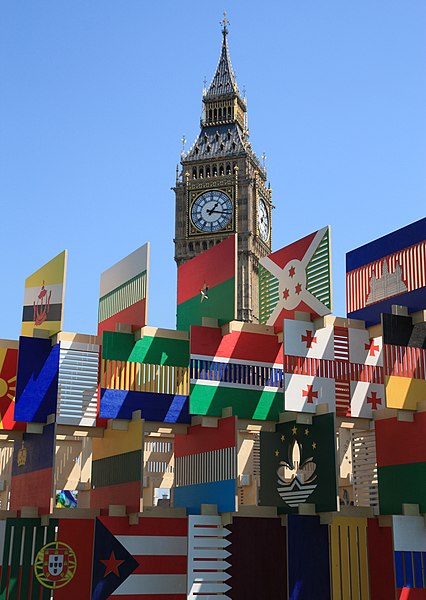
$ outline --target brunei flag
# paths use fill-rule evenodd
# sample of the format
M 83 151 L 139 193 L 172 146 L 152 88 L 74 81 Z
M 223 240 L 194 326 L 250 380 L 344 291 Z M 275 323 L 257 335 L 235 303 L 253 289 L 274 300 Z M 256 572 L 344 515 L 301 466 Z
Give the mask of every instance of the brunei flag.
M 331 267 L 330 230 L 327 226 L 259 260 L 259 321 L 268 325 L 273 325 L 276 331 L 282 331 L 282 322 L 284 318 L 293 319 L 295 311 L 302 311 L 310 313 L 314 318 L 330 314 L 332 305 L 331 290 Z
M 217 319 L 220 326 L 236 318 L 237 255 L 237 236 L 233 235 L 185 263 L 178 268 L 177 302 L 177 330 L 189 330 L 191 325 L 202 325 L 202 317 Z
M 187 531 L 188 527 L 186 518 L 165 518 L 145 517 L 139 518 L 139 524 L 129 525 L 129 517 L 101 517 L 96 520 L 92 586 L 92 600 L 104 600 L 111 598 L 126 600 L 160 600 L 168 598 L 175 600 L 186 600 L 187 546 Z
M 34 329 L 43 330 L 47 331 L 50 336 L 55 334 L 62 329 L 63 321 L 63 308 L 67 259 L 67 251 L 65 250 L 27 278 L 25 282 L 25 288 L 21 336 L 32 337 Z

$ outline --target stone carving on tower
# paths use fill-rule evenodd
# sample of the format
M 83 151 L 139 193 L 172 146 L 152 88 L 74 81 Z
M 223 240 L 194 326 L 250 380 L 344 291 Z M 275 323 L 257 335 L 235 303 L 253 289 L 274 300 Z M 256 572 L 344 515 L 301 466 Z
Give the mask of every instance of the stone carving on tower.
M 226 13 L 222 25 L 222 45 L 218 66 L 208 89 L 204 88 L 202 101 L 203 105 L 199 135 L 188 152 L 182 152 L 181 162 L 182 172 L 177 171 L 177 179 L 174 189 L 176 196 L 175 238 L 175 259 L 178 266 L 233 234 L 238 233 L 238 262 L 237 315 L 239 320 L 257 323 L 259 318 L 258 260 L 271 252 L 271 231 L 272 191 L 266 182 L 266 171 L 252 149 L 249 139 L 246 101 L 240 94 L 230 60 L 227 37 L 228 33 Z

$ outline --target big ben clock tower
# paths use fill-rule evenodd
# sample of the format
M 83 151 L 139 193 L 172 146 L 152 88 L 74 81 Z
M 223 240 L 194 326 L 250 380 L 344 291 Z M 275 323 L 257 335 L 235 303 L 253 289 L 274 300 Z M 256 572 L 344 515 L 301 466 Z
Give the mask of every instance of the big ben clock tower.
M 252 149 L 249 140 L 246 102 L 240 94 L 230 60 L 227 39 L 228 31 L 225 13 L 222 30 L 223 40 L 218 66 L 209 87 L 203 94 L 203 109 L 200 132 L 195 142 L 187 154 L 182 154 L 182 172 L 176 182 L 175 260 L 178 266 L 234 233 L 238 233 L 238 277 L 237 310 L 238 320 L 258 323 L 259 310 L 258 287 L 258 260 L 271 252 L 271 215 L 272 211 L 271 190 L 266 184 L 266 173 Z

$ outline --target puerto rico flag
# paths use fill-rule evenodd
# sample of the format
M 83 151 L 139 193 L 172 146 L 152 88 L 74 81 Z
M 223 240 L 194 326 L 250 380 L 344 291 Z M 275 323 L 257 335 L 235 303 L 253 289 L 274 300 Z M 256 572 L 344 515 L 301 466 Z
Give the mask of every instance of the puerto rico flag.
M 165 598 L 172 600 L 186 600 L 187 554 L 187 518 L 169 518 L 141 517 L 138 524 L 129 525 L 129 517 L 101 517 L 96 520 L 93 567 L 92 600 L 103 600 L 111 597 L 120 600 L 161 600 Z

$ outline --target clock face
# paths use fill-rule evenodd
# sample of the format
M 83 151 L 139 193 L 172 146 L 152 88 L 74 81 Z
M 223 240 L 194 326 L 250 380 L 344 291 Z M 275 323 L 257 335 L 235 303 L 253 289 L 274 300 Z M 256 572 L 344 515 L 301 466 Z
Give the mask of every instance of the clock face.
M 232 218 L 232 213 L 233 209 L 231 199 L 224 193 L 218 190 L 212 190 L 204 193 L 197 197 L 192 206 L 191 211 L 191 218 L 194 225 L 197 229 L 203 232 L 215 232 L 224 229 L 230 222 Z
M 258 205 L 258 209 L 257 214 L 259 234 L 261 239 L 266 242 L 269 237 L 269 218 L 267 209 L 264 201 L 260 199 Z

